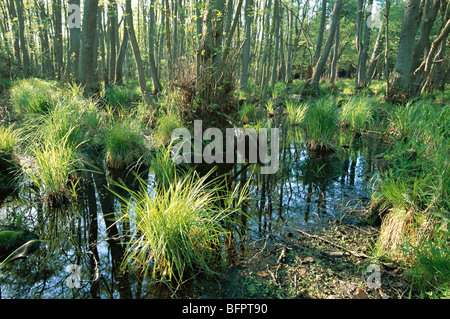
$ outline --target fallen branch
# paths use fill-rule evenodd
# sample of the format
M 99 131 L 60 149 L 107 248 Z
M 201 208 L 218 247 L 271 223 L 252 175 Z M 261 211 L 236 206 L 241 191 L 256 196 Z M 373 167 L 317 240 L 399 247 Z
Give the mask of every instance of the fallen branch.
M 310 234 L 301 230 L 297 229 L 292 229 L 294 230 L 305 236 L 309 238 L 317 239 L 329 244 L 335 247 L 343 250 L 347 252 L 356 257 L 361 258 L 370 258 L 369 256 L 363 253 L 361 253 L 355 252 L 344 247 L 329 240 L 319 236 Z

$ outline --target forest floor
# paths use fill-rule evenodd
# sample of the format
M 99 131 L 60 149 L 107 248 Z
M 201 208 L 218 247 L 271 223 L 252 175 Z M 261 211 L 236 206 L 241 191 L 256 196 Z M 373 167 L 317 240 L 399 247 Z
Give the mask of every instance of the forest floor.
M 270 235 L 264 240 L 260 240 L 248 258 L 243 258 L 227 269 L 218 281 L 202 287 L 199 297 L 204 298 L 248 299 L 389 299 L 415 298 L 411 287 L 411 280 L 407 268 L 394 261 L 379 259 L 371 256 L 371 250 L 378 234 L 378 229 L 367 224 L 363 215 L 359 211 L 358 216 L 328 223 L 328 227 L 316 227 L 307 232 L 294 229 L 284 232 L 284 236 L 279 236 L 270 244 Z M 370 264 L 379 267 L 379 277 L 380 281 L 378 286 L 373 272 L 366 272 Z

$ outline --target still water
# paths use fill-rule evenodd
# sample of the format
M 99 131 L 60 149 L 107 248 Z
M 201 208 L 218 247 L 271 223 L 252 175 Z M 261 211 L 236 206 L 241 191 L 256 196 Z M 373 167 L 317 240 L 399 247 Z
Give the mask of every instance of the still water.
M 47 210 L 31 188 L 24 188 L 19 194 L 5 195 L 0 199 L 0 227 L 18 227 L 27 229 L 43 240 L 38 249 L 24 258 L 15 260 L 3 267 L 0 276 L 1 297 L 6 299 L 41 298 L 139 298 L 164 297 L 156 281 L 141 281 L 138 274 L 120 271 L 130 225 L 121 219 L 121 201 L 110 191 L 121 192 L 111 181 L 124 179 L 130 188 L 137 187 L 133 182 L 132 174 L 104 170 L 100 173 L 88 172 L 81 178 L 77 202 L 61 209 Z M 369 136 L 356 138 L 351 134 L 342 131 L 335 140 L 336 153 L 319 156 L 310 154 L 295 129 L 291 129 L 283 138 L 280 154 L 280 169 L 274 175 L 261 175 L 253 172 L 253 167 L 236 166 L 234 170 L 242 181 L 251 179 L 252 198 L 245 209 L 249 217 L 245 219 L 241 235 L 234 238 L 235 258 L 246 259 L 248 245 L 268 236 L 275 239 L 288 232 L 290 228 L 307 229 L 311 227 L 326 227 L 328 221 L 344 218 L 349 210 L 358 211 L 370 200 L 370 182 L 373 175 L 373 157 L 383 150 L 383 144 L 377 137 Z M 151 192 L 157 181 L 149 168 L 138 173 L 148 182 L 148 191 Z M 96 161 L 95 167 L 103 167 L 103 163 Z

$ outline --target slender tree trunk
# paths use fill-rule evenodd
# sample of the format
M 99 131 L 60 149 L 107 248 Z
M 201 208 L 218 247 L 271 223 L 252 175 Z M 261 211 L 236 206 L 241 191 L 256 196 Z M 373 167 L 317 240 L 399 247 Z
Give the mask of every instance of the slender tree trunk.
M 56 74 L 57 78 L 61 78 L 63 71 L 63 50 L 62 27 L 61 4 L 61 0 L 53 0 L 52 8 L 53 10 L 55 36 L 54 43 L 55 60 Z
M 327 39 L 325 43 L 324 50 L 322 53 L 313 70 L 312 78 L 311 83 L 314 89 L 319 89 L 319 83 L 320 77 L 323 72 L 324 67 L 330 51 L 334 41 L 335 33 L 338 24 L 340 20 L 340 15 L 342 7 L 342 0 L 336 0 L 333 10 L 332 18 Z
M 85 0 L 84 9 L 84 13 L 82 31 L 82 41 L 80 57 L 79 73 L 80 81 L 85 87 L 85 92 L 90 95 L 94 90 L 96 85 L 95 80 L 96 60 L 96 56 L 95 52 L 97 48 L 95 44 L 95 40 L 97 32 L 97 22 L 98 0 Z
M 368 54 L 369 45 L 370 41 L 371 29 L 372 28 L 367 25 L 367 21 L 371 14 L 366 7 L 366 15 L 364 21 L 361 25 L 365 25 L 364 37 L 363 39 L 364 41 L 361 48 L 359 58 L 358 56 L 359 63 L 358 61 L 359 66 L 357 76 L 357 87 L 360 88 L 365 87 L 367 83 L 367 70 L 366 66 Z M 373 0 L 368 0 L 368 7 L 372 8 Z
M 8 7 L 11 21 L 11 25 L 14 37 L 14 45 L 13 43 L 14 50 L 14 54 L 16 59 L 17 65 L 19 69 L 22 67 L 22 60 L 20 52 L 20 34 L 19 30 L 18 21 L 14 0 L 9 0 L 9 5 Z M 19 71 L 18 69 L 17 72 L 15 72 L 14 76 L 16 76 Z
M 115 84 L 116 66 L 116 40 L 117 18 L 117 4 L 116 0 L 108 0 L 108 19 L 109 41 L 109 81 L 111 84 Z
M 274 32 L 275 40 L 274 55 L 272 69 L 272 77 L 271 75 L 272 86 L 276 83 L 277 79 L 277 74 L 278 58 L 279 54 L 280 32 L 280 27 L 279 0 L 275 0 L 274 3 L 274 14 L 273 18 L 275 25 L 275 34 Z
M 319 59 L 320 58 L 322 45 L 324 32 L 325 28 L 326 16 L 327 2 L 326 0 L 322 0 L 322 8 L 320 25 L 318 35 L 315 53 L 314 56 L 313 64 L 315 65 Z
M 245 22 L 246 34 L 245 43 L 243 48 L 242 59 L 241 75 L 240 80 L 240 90 L 245 91 L 247 88 L 249 74 L 248 73 L 250 60 L 251 46 L 251 34 L 253 15 L 252 9 L 253 5 L 253 0 L 246 0 L 245 9 Z
M 69 49 L 67 61 L 67 70 L 69 74 L 69 77 L 73 77 L 75 80 L 78 76 L 78 69 L 80 52 L 81 36 L 80 28 L 73 27 L 68 29 L 70 34 L 69 41 Z M 69 4 L 80 5 L 80 0 L 70 0 Z
M 155 0 L 152 0 L 150 4 L 149 15 L 149 20 L 150 18 L 149 25 L 149 56 L 151 72 L 152 77 L 153 81 L 154 90 L 154 94 L 158 94 L 162 89 L 161 82 L 160 84 L 158 73 L 156 66 L 154 54 L 155 47 L 154 46 L 154 28 L 155 24 L 154 5 Z
M 338 23 L 336 27 L 335 37 L 334 46 L 334 50 L 333 57 L 331 65 L 331 71 L 330 80 L 331 84 L 334 84 L 336 80 L 337 76 L 336 74 L 337 72 L 337 61 L 339 58 L 339 44 L 340 24 Z
M 151 105 L 151 100 L 147 90 L 146 85 L 145 75 L 142 62 L 139 48 L 138 44 L 134 30 L 132 10 L 131 4 L 131 0 L 126 0 L 126 5 L 127 21 L 129 37 L 138 73 L 138 80 L 143 100 L 146 105 Z
M 375 68 L 377 64 L 381 51 L 383 42 L 383 33 L 384 27 L 384 23 L 380 26 L 379 30 L 370 59 L 368 65 L 366 78 L 367 78 L 368 83 L 370 83 L 374 75 Z
M 23 69 L 25 78 L 29 77 L 29 68 L 30 64 L 29 61 L 29 57 L 27 45 L 24 32 L 25 27 L 24 26 L 24 21 L 23 12 L 24 14 L 23 5 L 23 1 L 21 0 L 16 0 L 16 4 L 18 21 L 19 27 L 20 47 L 22 52 L 23 58 Z
M 434 24 L 439 8 L 440 0 L 425 0 L 423 16 L 423 21 L 420 32 L 420 36 L 415 45 L 413 54 L 412 59 L 412 70 L 414 70 L 419 66 L 421 57 L 426 58 L 427 55 L 430 48 L 430 38 L 431 30 Z M 412 75 L 411 78 L 411 86 L 410 90 L 413 95 L 416 94 L 419 87 L 419 77 Z
M 412 58 L 415 42 L 415 37 L 417 32 L 420 4 L 421 0 L 407 0 L 405 6 L 399 42 L 395 67 L 393 72 L 392 85 L 391 89 L 393 94 L 401 93 L 402 94 L 409 94 L 410 88 L 410 79 L 412 68 Z
M 384 62 L 385 70 L 386 86 L 386 90 L 385 94 L 388 99 L 390 95 L 389 72 L 388 60 L 389 42 L 389 25 L 390 5 L 390 0 L 386 0 L 385 9 L 385 43 Z
M 115 72 L 115 84 L 120 85 L 123 83 L 123 65 L 125 60 L 126 50 L 127 52 L 128 39 L 127 20 L 125 17 L 123 20 L 123 35 L 122 42 L 120 47 L 119 54 L 117 60 Z

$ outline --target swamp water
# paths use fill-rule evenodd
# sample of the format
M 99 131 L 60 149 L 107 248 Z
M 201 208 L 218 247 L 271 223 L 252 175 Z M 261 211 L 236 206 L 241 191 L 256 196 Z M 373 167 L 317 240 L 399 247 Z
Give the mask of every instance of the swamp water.
M 120 218 L 121 202 L 108 188 L 120 194 L 120 189 L 114 187 L 111 181 L 123 177 L 120 172 L 106 171 L 102 173 L 86 173 L 79 185 L 78 201 L 62 209 L 56 208 L 49 211 L 43 207 L 41 198 L 36 198 L 34 190 L 24 188 L 19 194 L 0 197 L 0 226 L 17 225 L 34 233 L 44 240 L 36 251 L 21 259 L 16 259 L 2 268 L 0 275 L 1 297 L 13 299 L 32 298 L 103 298 L 202 297 L 221 298 L 210 291 L 205 293 L 201 285 L 209 286 L 199 276 L 174 295 L 164 289 L 156 282 L 142 282 L 135 273 L 119 271 L 124 253 L 123 247 L 130 225 Z M 248 215 L 245 219 L 239 236 L 235 236 L 232 247 L 225 248 L 229 257 L 223 267 L 255 255 L 257 244 L 265 241 L 264 245 L 275 245 L 278 236 L 284 236 L 294 228 L 306 230 L 312 227 L 326 227 L 328 221 L 344 218 L 349 210 L 358 211 L 371 199 L 368 188 L 373 172 L 373 157 L 384 150 L 384 143 L 375 136 L 365 136 L 358 138 L 347 132 L 341 132 L 334 142 L 336 153 L 320 156 L 312 156 L 307 150 L 301 134 L 295 128 L 289 130 L 280 144 L 280 168 L 276 174 L 270 175 L 253 174 L 251 165 L 238 174 L 242 182 L 251 178 L 250 187 L 253 195 L 245 209 Z M 151 192 L 156 183 L 151 170 L 139 173 L 148 183 L 148 191 Z M 244 167 L 237 165 L 235 173 Z M 128 188 L 133 188 L 132 182 L 127 182 Z

